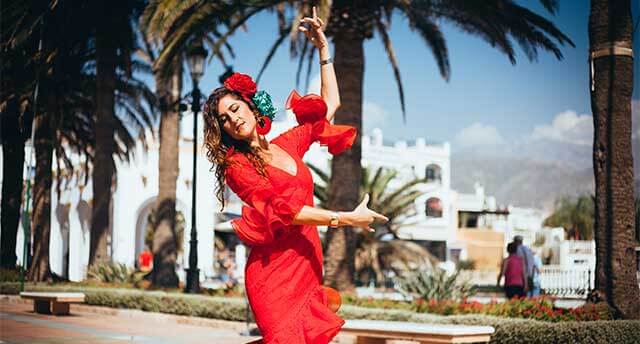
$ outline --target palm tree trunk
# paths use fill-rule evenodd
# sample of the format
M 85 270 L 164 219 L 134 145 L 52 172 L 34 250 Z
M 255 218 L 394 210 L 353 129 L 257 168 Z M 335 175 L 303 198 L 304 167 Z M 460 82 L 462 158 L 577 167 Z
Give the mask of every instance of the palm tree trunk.
M 355 208 L 359 202 L 359 194 L 362 174 L 361 159 L 362 101 L 362 92 L 364 73 L 364 37 L 355 35 L 334 36 L 335 56 L 335 70 L 338 77 L 341 90 L 341 106 L 336 113 L 335 123 L 354 126 L 359 132 L 351 149 L 337 156 L 333 157 L 331 165 L 331 179 L 328 192 L 328 209 L 345 210 Z M 350 227 L 342 227 L 338 229 L 330 229 L 326 235 L 325 258 L 325 284 L 342 291 L 353 291 L 355 287 L 354 282 L 354 261 L 356 245 L 356 233 Z
M 594 133 L 593 158 L 596 189 L 595 216 L 596 262 L 596 287 L 610 304 L 625 318 L 640 318 L 640 292 L 636 275 L 635 248 L 638 244 L 634 236 L 633 169 L 633 160 L 631 148 L 631 99 L 633 84 L 633 57 L 621 55 L 606 55 L 593 59 L 593 86 L 591 100 L 594 123 Z M 590 48 L 593 53 L 613 43 L 631 49 L 632 31 L 630 0 L 592 0 L 589 24 Z
M 96 115 L 94 128 L 96 137 L 96 143 L 93 172 L 92 176 L 93 196 L 89 265 L 110 261 L 107 245 L 110 225 L 110 207 L 112 199 L 112 187 L 114 171 L 113 155 L 115 147 L 114 136 L 114 99 L 116 72 L 116 45 L 113 41 L 112 28 L 110 24 L 109 16 L 105 14 L 103 18 L 98 21 L 96 33 Z
M 179 113 L 175 104 L 179 99 L 181 91 L 181 81 L 182 71 L 180 63 L 176 62 L 172 65 L 173 70 L 168 80 L 156 75 L 156 85 L 162 108 L 160 128 L 159 169 L 159 190 L 156 202 L 155 219 L 153 242 L 154 264 L 152 278 L 152 283 L 159 287 L 178 287 L 178 278 L 175 271 L 177 256 L 177 237 L 175 220 L 176 208 L 176 186 L 179 170 Z
M 52 124 L 52 115 L 57 108 L 55 96 L 51 95 L 48 100 L 48 111 L 37 114 L 34 120 L 35 130 L 34 136 L 35 146 L 36 169 L 35 173 L 33 193 L 33 206 L 31 227 L 33 235 L 33 256 L 31 265 L 27 274 L 27 279 L 34 282 L 47 281 L 51 276 L 49 261 L 50 228 L 51 218 L 51 199 L 53 144 L 54 132 Z
M 22 196 L 23 186 L 24 148 L 24 137 L 21 130 L 19 120 L 20 115 L 17 99 L 14 97 L 8 101 L 7 106 L 1 115 L 2 141 L 2 146 L 4 163 L 2 169 L 3 176 L 2 189 L 2 197 L 0 214 L 1 230 L 0 261 L 0 267 L 10 269 L 15 268 L 17 259 L 16 252 L 16 243 Z

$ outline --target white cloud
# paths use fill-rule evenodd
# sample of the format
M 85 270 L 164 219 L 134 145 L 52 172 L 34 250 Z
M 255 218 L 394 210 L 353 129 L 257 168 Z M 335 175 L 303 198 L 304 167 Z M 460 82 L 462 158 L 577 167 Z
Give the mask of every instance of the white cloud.
M 457 133 L 454 139 L 454 143 L 461 148 L 468 148 L 476 146 L 491 146 L 504 144 L 506 141 L 499 132 L 496 127 L 476 122 L 470 126 L 464 128 Z
M 547 140 L 563 142 L 578 145 L 591 145 L 593 138 L 593 119 L 591 115 L 584 114 L 578 115 L 574 110 L 567 110 L 556 115 L 551 124 L 540 125 L 535 127 L 531 135 L 532 140 Z
M 389 115 L 387 111 L 379 105 L 375 103 L 365 100 L 363 104 L 363 120 L 364 132 L 368 132 L 376 127 L 383 127 Z

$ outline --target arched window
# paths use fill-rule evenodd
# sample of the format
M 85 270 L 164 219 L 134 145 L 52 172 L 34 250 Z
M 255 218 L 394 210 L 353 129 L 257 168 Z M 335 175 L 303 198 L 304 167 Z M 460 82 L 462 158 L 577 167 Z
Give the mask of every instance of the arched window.
M 425 176 L 425 178 L 430 182 L 434 182 L 441 183 L 441 167 L 435 164 L 431 164 L 426 167 Z
M 443 209 L 442 207 L 442 203 L 440 199 L 436 197 L 430 197 L 426 202 L 426 216 L 429 217 L 439 218 L 442 217 Z

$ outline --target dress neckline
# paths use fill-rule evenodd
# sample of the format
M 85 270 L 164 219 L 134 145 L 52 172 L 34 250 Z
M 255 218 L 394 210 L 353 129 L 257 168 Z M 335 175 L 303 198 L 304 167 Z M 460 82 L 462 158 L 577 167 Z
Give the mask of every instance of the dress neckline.
M 267 164 L 267 166 L 271 167 L 284 173 L 291 177 L 296 177 L 298 174 L 300 169 L 298 165 L 298 161 L 285 149 L 278 144 L 274 143 L 275 142 L 270 142 L 270 144 L 272 144 L 276 146 L 286 154 L 289 158 L 290 159 L 294 161 L 295 167 L 295 174 L 293 174 L 288 171 L 284 169 L 271 164 Z

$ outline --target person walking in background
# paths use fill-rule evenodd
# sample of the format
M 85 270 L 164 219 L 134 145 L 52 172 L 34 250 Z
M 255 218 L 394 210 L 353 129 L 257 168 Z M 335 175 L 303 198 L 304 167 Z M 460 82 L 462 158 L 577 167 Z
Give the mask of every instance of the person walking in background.
M 517 247 L 517 255 L 524 260 L 525 268 L 526 279 L 529 286 L 533 286 L 534 269 L 535 265 L 533 252 L 529 247 L 523 244 L 523 237 L 519 235 L 516 235 L 513 240 L 513 242 Z M 528 296 L 532 296 L 530 293 Z
M 506 297 L 509 299 L 516 297 L 525 297 L 528 289 L 528 284 L 525 269 L 525 265 L 523 259 L 517 255 L 517 246 L 514 242 L 507 244 L 508 257 L 502 260 L 500 272 L 497 279 L 497 286 L 499 287 L 503 274 L 505 278 L 504 287 Z
M 542 262 L 540 256 L 536 251 L 532 250 L 534 263 L 532 283 L 531 282 L 529 296 L 532 297 L 540 296 L 541 288 L 541 272 Z

